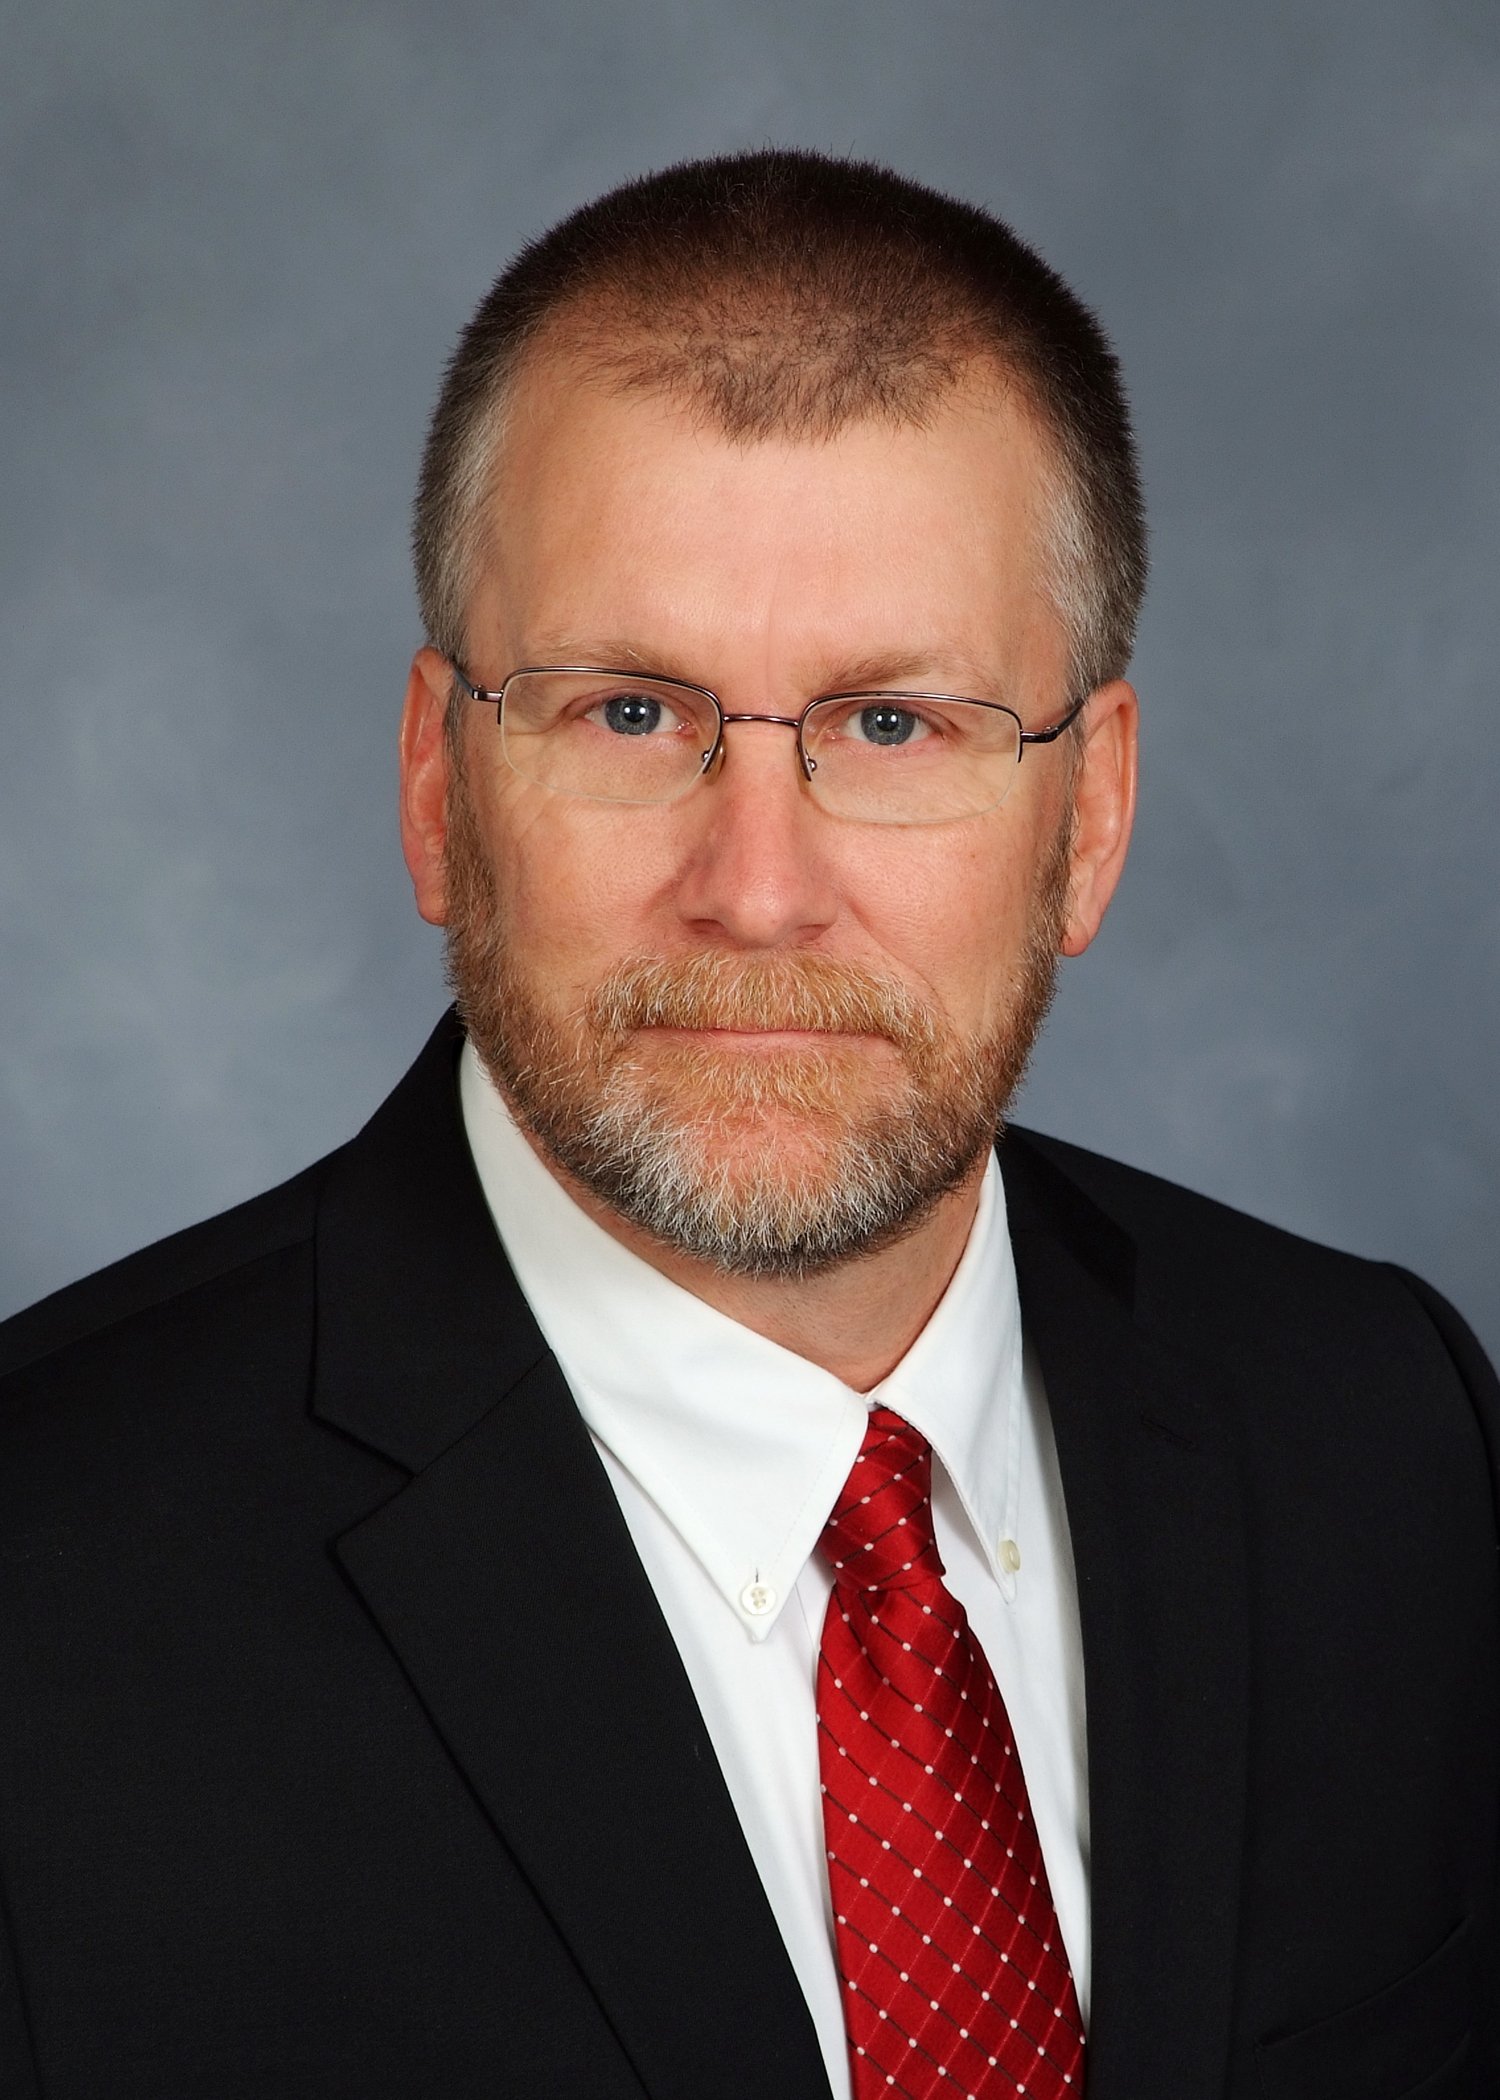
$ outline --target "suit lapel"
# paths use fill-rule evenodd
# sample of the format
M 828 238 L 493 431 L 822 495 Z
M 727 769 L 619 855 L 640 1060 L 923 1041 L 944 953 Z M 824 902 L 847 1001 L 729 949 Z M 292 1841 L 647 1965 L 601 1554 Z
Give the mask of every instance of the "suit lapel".
M 1140 1331 L 1129 1311 L 1133 1248 L 1125 1235 L 1032 1142 L 1012 1131 L 1001 1148 L 1025 1329 L 1039 1355 L 1053 1419 L 1077 1573 L 1085 1668 L 1090 1797 L 1093 1982 L 1089 2042 L 1089 2100 L 1220 2094 L 1226 2078 L 1245 1806 L 1249 1657 L 1244 1522 L 1228 1400 L 1221 1377 Z
M 332 1169 L 319 1218 L 319 1338 L 313 1409 L 323 1420 L 397 1458 L 415 1477 L 338 1543 L 338 1555 L 454 1759 L 573 1955 L 652 2100 L 761 2100 L 766 2093 L 828 2100 L 816 2037 L 680 1661 L 586 1428 L 503 1258 L 461 1133 L 454 1070 L 459 1034 L 449 1022 L 374 1122 Z

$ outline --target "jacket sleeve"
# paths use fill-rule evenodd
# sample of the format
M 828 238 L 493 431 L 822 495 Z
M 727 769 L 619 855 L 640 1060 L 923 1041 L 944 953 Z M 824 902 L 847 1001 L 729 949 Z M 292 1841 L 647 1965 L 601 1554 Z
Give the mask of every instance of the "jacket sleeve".
M 1393 1273 L 1422 1306 L 1441 1338 L 1468 1393 L 1487 1449 L 1496 1514 L 1497 1582 L 1500 1578 L 1500 1380 L 1474 1333 L 1454 1307 L 1424 1280 L 1391 1264 Z M 1497 1884 L 1487 1933 L 1483 1942 L 1477 1983 L 1475 2093 L 1500 2095 L 1500 1864 L 1497 1860 Z

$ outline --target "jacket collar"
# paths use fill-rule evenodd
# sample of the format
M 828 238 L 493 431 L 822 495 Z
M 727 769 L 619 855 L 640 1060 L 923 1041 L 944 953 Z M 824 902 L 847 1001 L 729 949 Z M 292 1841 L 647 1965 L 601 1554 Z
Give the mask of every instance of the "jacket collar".
M 1243 1486 L 1233 1428 L 1238 1404 L 1221 1370 L 1186 1357 L 1133 1317 L 1138 1252 L 1128 1234 L 1031 1137 L 1011 1130 L 1001 1144 L 1024 1325 L 1041 1363 L 1052 1415 L 1077 1573 L 1086 1687 L 1091 1837 L 1092 1984 L 1088 2100 L 1219 2092 L 1227 2075 L 1248 1749 L 1249 1637 Z
M 548 1352 L 497 1242 L 458 1117 L 455 1073 L 464 1033 L 451 1010 L 433 1033 L 416 1062 L 354 1141 L 334 1157 L 320 1199 L 317 1224 L 318 1307 L 313 1412 L 322 1419 L 418 1473 L 463 1436 Z

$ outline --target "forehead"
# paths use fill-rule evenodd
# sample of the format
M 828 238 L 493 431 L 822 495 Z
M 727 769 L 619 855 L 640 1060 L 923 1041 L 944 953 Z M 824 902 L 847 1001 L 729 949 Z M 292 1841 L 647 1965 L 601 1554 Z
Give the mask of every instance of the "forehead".
M 1022 394 L 992 370 L 975 373 L 931 402 L 922 422 L 860 418 L 827 437 L 732 438 L 680 400 L 658 391 L 622 391 L 551 358 L 521 377 L 497 448 L 481 543 L 474 611 L 479 638 L 497 628 L 515 651 L 555 659 L 608 637 L 706 677 L 703 655 L 756 647 L 831 659 L 891 655 L 976 664 L 1007 657 L 1057 621 L 1043 578 L 1052 481 L 1051 446 Z

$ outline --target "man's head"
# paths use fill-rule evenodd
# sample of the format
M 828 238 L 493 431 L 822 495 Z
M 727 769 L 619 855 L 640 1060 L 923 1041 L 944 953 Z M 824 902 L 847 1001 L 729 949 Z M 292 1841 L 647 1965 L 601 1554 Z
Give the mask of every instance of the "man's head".
M 998 222 L 870 167 L 766 153 L 672 170 L 593 204 L 524 252 L 485 302 L 455 354 L 428 446 L 417 510 L 418 581 L 432 645 L 415 663 L 403 733 L 405 838 L 422 910 L 449 929 L 450 967 L 476 1045 L 536 1141 L 598 1199 L 678 1250 L 739 1273 L 807 1273 L 896 1239 L 976 1171 L 1048 1003 L 1057 953 L 1088 945 L 1123 861 L 1133 787 L 1133 698 L 1121 683 L 1145 566 L 1126 409 L 1107 345 L 1073 295 Z M 633 799 L 642 758 L 712 743 L 712 703 L 603 703 L 591 687 L 557 689 L 560 714 L 532 720 L 535 680 L 509 690 L 505 729 L 452 675 L 493 691 L 524 666 L 586 666 L 708 687 L 726 718 L 713 764 L 662 800 Z M 815 699 L 846 693 L 956 696 L 982 707 L 846 708 L 823 745 L 789 727 Z M 602 774 L 519 758 L 522 725 L 549 754 L 583 738 Z M 1049 730 L 1088 692 L 1079 727 L 1056 742 L 1002 749 L 1001 729 Z M 839 799 L 851 764 L 898 783 L 881 801 Z M 982 762 L 961 758 L 969 723 L 990 737 Z

